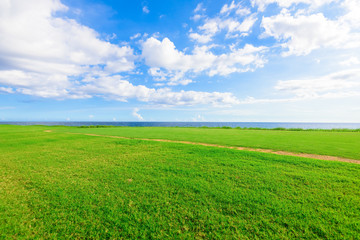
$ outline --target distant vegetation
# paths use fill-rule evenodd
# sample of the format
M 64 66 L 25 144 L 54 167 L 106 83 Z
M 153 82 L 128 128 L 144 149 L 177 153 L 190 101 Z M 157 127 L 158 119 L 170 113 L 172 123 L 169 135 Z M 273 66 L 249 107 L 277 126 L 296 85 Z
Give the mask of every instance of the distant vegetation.
M 249 127 L 234 127 L 234 128 L 229 126 L 215 127 L 211 127 L 204 126 L 200 127 L 181 127 L 184 128 L 195 128 L 216 129 L 228 129 L 249 130 L 269 130 L 290 131 L 315 131 L 336 132 L 360 132 L 360 128 L 356 129 L 341 128 L 327 129 L 313 129 L 293 128 L 284 128 L 280 127 L 274 128 L 269 128 Z M 113 128 L 117 127 L 118 128 L 126 127 L 128 126 L 123 126 L 103 125 L 92 125 L 88 126 L 85 125 L 77 127 L 80 128 Z
M 117 126 L 107 125 L 90 125 L 88 126 L 84 125 L 82 126 L 77 127 L 80 128 L 113 128 Z M 116 127 L 120 127 L 122 126 L 118 126 Z

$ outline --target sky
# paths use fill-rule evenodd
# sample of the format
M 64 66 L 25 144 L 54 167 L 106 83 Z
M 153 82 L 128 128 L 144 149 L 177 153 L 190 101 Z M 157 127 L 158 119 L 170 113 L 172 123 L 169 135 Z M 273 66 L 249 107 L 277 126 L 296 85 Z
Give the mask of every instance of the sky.
M 201 1 L 187 0 L 155 1 L 79 0 L 0 0 L 0 121 L 191 121 L 280 122 L 360 122 L 360 0 L 253 0 L 231 1 L 207 0 Z

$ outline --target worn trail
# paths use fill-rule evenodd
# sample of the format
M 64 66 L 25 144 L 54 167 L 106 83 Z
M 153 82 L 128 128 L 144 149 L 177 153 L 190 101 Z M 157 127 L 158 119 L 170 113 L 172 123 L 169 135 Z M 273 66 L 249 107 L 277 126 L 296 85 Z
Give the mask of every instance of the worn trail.
M 104 137 L 112 138 L 127 139 L 131 139 L 148 141 L 167 142 L 175 143 L 188 144 L 214 147 L 231 149 L 240 150 L 269 153 L 280 155 L 284 155 L 302 157 L 317 159 L 321 160 L 336 161 L 347 162 L 351 163 L 360 164 L 360 160 L 351 159 L 333 156 L 322 155 L 314 154 L 302 153 L 298 153 L 283 151 L 279 151 L 268 149 L 252 148 L 246 147 L 242 147 L 226 146 L 214 144 L 196 142 L 172 140 L 162 139 L 137 138 L 135 138 L 116 136 L 104 135 L 84 133 L 76 133 L 66 132 L 69 134 L 76 134 L 89 136 Z M 45 130 L 45 132 L 53 132 L 50 130 Z

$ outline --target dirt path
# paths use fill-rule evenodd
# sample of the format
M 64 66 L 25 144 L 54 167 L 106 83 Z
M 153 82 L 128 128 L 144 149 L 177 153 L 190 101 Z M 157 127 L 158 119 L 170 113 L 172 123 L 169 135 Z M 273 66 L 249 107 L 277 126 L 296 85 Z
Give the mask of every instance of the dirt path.
M 96 134 L 76 133 L 66 132 L 69 134 L 76 134 L 90 136 L 103 137 L 123 139 L 142 140 L 148 141 L 167 142 L 175 143 L 188 144 L 214 147 L 232 149 L 249 151 L 269 153 L 280 155 L 284 155 L 302 157 L 317 159 L 321 160 L 336 161 L 347 162 L 351 163 L 360 164 L 360 160 L 349 159 L 340 157 L 323 155 L 312 154 L 302 153 L 298 153 L 283 151 L 277 151 L 269 149 L 264 149 L 244 147 L 239 147 L 225 146 L 214 144 L 196 142 L 171 140 L 161 139 L 137 138 L 124 137 L 118 136 L 102 135 Z M 46 130 L 43 132 L 53 132 L 50 130 Z

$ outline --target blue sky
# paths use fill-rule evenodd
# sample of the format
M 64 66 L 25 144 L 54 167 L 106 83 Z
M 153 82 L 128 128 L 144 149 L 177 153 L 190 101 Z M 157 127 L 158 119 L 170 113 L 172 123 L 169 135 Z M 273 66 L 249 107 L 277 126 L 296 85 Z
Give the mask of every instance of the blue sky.
M 177 1 L 37 0 L 30 1 L 14 0 L 0 0 L 0 121 L 255 121 L 312 122 L 360 122 L 360 15 L 360 2 L 356 0 L 299 0 Z

